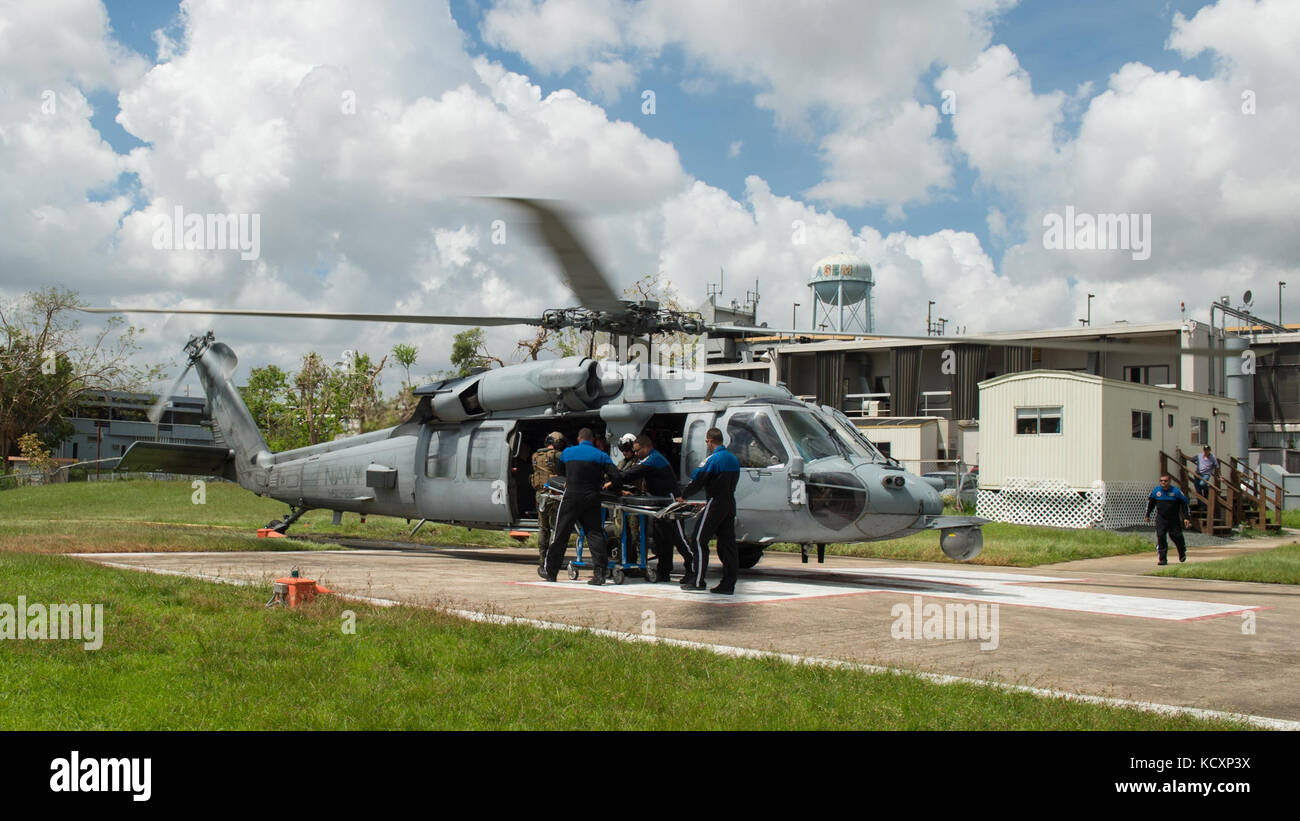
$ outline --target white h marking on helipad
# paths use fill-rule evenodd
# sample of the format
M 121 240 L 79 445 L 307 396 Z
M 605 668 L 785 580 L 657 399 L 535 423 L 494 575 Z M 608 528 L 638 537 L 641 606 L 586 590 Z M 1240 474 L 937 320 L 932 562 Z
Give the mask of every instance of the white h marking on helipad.
M 1009 605 L 1175 621 L 1186 621 L 1218 617 L 1261 608 L 1251 605 L 1112 594 L 1039 586 L 1065 582 L 1078 582 L 1082 579 L 991 571 L 904 567 L 869 567 L 861 568 L 835 568 L 835 574 L 860 577 L 860 582 L 810 580 L 802 574 L 789 580 L 769 577 L 745 578 L 738 583 L 734 597 L 681 591 L 676 584 L 650 584 L 639 580 L 623 585 L 588 586 L 584 580 L 560 583 L 526 582 L 522 584 L 550 587 L 558 585 L 568 589 L 584 589 L 598 592 L 684 601 L 701 601 L 711 604 L 736 604 L 784 601 L 820 597 L 890 592 Z

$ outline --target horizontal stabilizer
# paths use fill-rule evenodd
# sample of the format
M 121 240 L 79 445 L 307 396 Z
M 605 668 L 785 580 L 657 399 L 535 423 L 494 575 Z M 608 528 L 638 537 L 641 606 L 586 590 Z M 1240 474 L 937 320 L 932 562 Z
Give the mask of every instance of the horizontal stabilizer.
M 930 519 L 927 523 L 927 529 L 938 529 L 942 530 L 959 528 L 978 527 L 992 522 L 992 520 L 976 516 L 937 516 Z
M 119 462 L 116 469 L 122 471 L 159 472 L 203 476 L 220 475 L 233 480 L 235 476 L 232 451 L 228 448 L 218 446 L 138 441 L 131 444 Z

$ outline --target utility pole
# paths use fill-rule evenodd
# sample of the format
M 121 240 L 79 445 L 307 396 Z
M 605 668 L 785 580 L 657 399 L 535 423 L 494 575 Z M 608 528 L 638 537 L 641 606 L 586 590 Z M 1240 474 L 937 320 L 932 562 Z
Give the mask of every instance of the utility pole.
M 1282 290 L 1286 285 L 1285 281 L 1278 281 L 1279 291 L 1278 320 L 1278 326 L 1284 327 L 1282 320 Z
M 933 335 L 932 308 L 936 303 L 932 300 L 929 300 L 927 306 L 927 316 L 926 325 L 927 335 Z

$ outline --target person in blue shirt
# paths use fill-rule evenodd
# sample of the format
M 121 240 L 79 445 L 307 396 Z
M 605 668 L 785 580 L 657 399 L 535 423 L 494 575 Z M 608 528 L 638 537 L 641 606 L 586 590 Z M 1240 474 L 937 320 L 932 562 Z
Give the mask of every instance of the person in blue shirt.
M 634 461 L 629 462 L 619 477 L 618 483 L 627 485 L 644 480 L 647 495 L 675 497 L 678 484 L 676 473 L 667 459 L 655 448 L 649 435 L 643 434 L 633 439 Z M 662 582 L 668 582 L 673 568 L 673 547 L 682 555 L 687 565 L 687 575 L 690 575 L 691 554 L 687 547 L 679 524 L 667 519 L 653 519 L 653 547 L 657 565 L 656 580 Z
M 1209 486 L 1215 472 L 1219 466 L 1220 462 L 1212 452 L 1210 445 L 1205 444 L 1201 454 L 1197 456 L 1197 490 L 1203 495 L 1208 496 Z
M 566 477 L 564 493 L 557 512 L 553 538 L 544 563 L 538 570 L 539 576 L 548 581 L 556 581 L 571 534 L 575 525 L 582 528 L 594 565 L 593 578 L 587 583 L 598 586 L 604 583 L 608 566 L 608 554 L 602 518 L 601 491 L 605 481 L 616 477 L 618 473 L 609 455 L 593 446 L 594 435 L 590 428 L 582 428 L 578 434 L 578 444 L 563 451 L 558 458 Z
M 1146 513 L 1146 520 L 1150 523 L 1152 510 L 1156 511 L 1156 526 L 1158 565 L 1167 565 L 1167 537 L 1173 541 L 1178 550 L 1180 562 L 1186 562 L 1186 549 L 1182 526 L 1191 527 L 1188 499 L 1179 488 L 1172 486 L 1171 476 L 1167 473 L 1160 476 L 1158 486 L 1153 489 L 1149 497 Z
M 709 561 L 708 542 L 716 536 L 718 541 L 717 552 L 723 567 L 722 580 L 709 592 L 726 595 L 733 594 L 738 573 L 738 551 L 735 538 L 735 491 L 739 481 L 740 465 L 736 457 L 723 446 L 723 435 L 719 428 L 710 428 L 706 433 L 706 445 L 709 455 L 705 462 L 693 472 L 691 481 L 677 498 L 680 502 L 703 488 L 708 500 L 698 517 L 688 540 L 692 555 L 691 567 L 694 573 L 682 581 L 681 588 L 690 592 L 699 592 L 707 589 L 704 581 Z

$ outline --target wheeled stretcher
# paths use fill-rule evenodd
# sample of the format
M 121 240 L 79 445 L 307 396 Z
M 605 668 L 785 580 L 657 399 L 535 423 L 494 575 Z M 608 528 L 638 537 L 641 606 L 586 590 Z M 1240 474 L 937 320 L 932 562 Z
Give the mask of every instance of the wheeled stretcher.
M 650 518 L 676 520 L 694 517 L 705 503 L 696 501 L 679 502 L 671 496 L 623 495 L 606 490 L 602 495 L 602 522 L 606 529 L 607 543 L 610 547 L 608 567 L 613 581 L 617 584 L 625 583 L 629 571 L 641 574 L 649 583 L 657 581 L 655 569 L 647 566 L 647 536 Z M 593 563 L 584 558 L 586 550 L 586 533 L 578 525 L 577 557 L 566 564 L 570 580 L 579 578 L 579 569 L 595 567 Z M 563 495 L 564 481 L 562 477 L 554 477 L 547 482 L 546 493 L 558 501 Z M 635 516 L 639 525 L 636 545 L 629 545 L 630 524 Z M 621 535 L 616 539 L 611 532 L 611 524 L 621 516 Z

